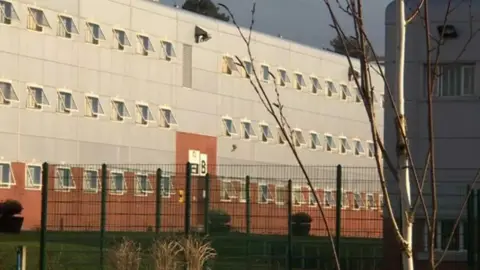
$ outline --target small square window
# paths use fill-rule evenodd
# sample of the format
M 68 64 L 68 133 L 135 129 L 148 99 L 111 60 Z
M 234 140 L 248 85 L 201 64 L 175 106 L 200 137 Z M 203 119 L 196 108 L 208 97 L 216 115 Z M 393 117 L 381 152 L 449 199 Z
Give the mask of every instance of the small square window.
M 273 199 L 270 193 L 270 191 L 268 185 L 265 183 L 259 183 L 258 186 L 258 203 L 265 204 L 269 203 L 269 202 L 273 201 Z
M 31 165 L 27 165 L 27 169 L 26 172 L 27 174 L 25 186 L 27 189 L 40 190 L 42 186 L 42 167 L 39 165 L 35 165 L 29 164 Z
M 130 47 L 131 45 L 131 44 L 127 35 L 125 31 L 120 29 L 113 29 L 113 32 L 115 39 L 116 46 L 115 46 L 118 50 L 122 51 L 126 48 L 124 47 Z
M 99 190 L 100 185 L 99 181 L 99 177 L 98 170 L 92 169 L 86 169 L 84 170 L 83 181 L 83 190 L 86 192 L 97 193 Z
M 130 118 L 131 116 L 129 111 L 124 101 L 120 100 L 112 100 L 112 120 L 120 122 L 122 122 L 126 119 Z
M 322 148 L 322 145 L 319 134 L 315 132 L 311 132 L 310 135 L 310 148 L 314 150 L 317 150 Z
M 346 154 L 352 150 L 349 142 L 347 138 L 343 137 L 340 137 L 340 154 Z
M 225 117 L 221 119 L 223 120 L 222 121 L 224 129 L 224 135 L 228 137 L 230 137 L 234 135 L 237 135 L 237 131 L 234 123 L 232 119 L 230 118 Z
M 341 99 L 343 100 L 347 100 L 352 97 L 352 95 L 348 87 L 347 86 L 342 84 L 341 86 L 340 84 L 341 88 Z
M 375 154 L 374 143 L 370 141 L 368 141 L 367 144 L 367 156 L 370 158 L 374 158 L 375 156 Z
M 285 204 L 286 200 L 287 191 L 287 187 L 283 185 L 277 185 L 279 186 L 275 186 L 275 203 L 281 205 Z
M 55 186 L 55 190 L 58 191 L 69 191 L 76 188 L 75 182 L 73 176 L 72 171 L 70 168 L 64 167 L 58 167 L 56 168 L 55 177 L 55 182 L 54 180 Z
M 324 204 L 326 208 L 335 207 L 336 205 L 336 201 L 332 191 L 328 190 L 325 190 L 324 193 Z
M 19 21 L 19 18 L 17 13 L 12 3 L 4 0 L 0 0 L 0 24 L 11 24 L 13 20 Z
M 160 120 L 159 122 L 161 127 L 167 128 L 171 128 L 173 126 L 177 126 L 178 124 L 178 123 L 171 109 L 166 107 L 162 107 L 164 108 L 160 108 Z
M 293 187 L 292 189 L 293 205 L 298 206 L 302 205 L 306 203 L 305 196 L 301 187 Z
M 127 188 L 126 183 L 124 177 L 124 173 L 122 172 L 111 172 L 110 175 L 110 188 L 109 193 L 111 194 L 118 195 L 122 195 L 126 193 Z
M 149 104 L 138 104 L 137 102 L 136 107 L 136 122 L 137 124 L 146 125 L 155 121 L 155 120 L 148 105 Z
M 354 141 L 353 139 L 355 149 L 355 153 L 354 151 L 355 156 L 360 156 L 364 154 L 365 152 L 363 145 L 361 141 L 357 139 L 355 139 Z
M 375 209 L 377 208 L 377 204 L 375 198 L 373 194 L 367 194 L 367 208 L 370 209 Z
M 331 97 L 338 93 L 338 92 L 335 85 L 332 81 L 328 81 L 326 82 L 327 84 L 327 88 L 326 95 L 329 97 Z
M 135 181 L 135 195 L 138 196 L 148 196 L 148 194 L 152 194 L 154 192 L 149 178 L 148 174 L 138 173 L 140 174 L 136 174 Z
M 220 200 L 223 201 L 230 201 L 234 198 L 237 198 L 237 193 L 234 184 L 229 180 L 221 180 L 220 183 Z
M 39 110 L 44 108 L 45 107 L 50 105 L 50 104 L 46 96 L 42 87 L 38 86 L 28 86 L 27 89 L 28 93 L 27 104 L 27 108 L 33 109 L 37 109 Z
M 85 98 L 86 108 L 86 116 L 97 118 L 102 115 L 104 115 L 104 111 L 98 96 L 87 95 Z
M 162 176 L 161 183 L 161 193 L 163 198 L 169 198 L 171 195 L 175 195 L 175 190 L 173 184 L 172 177 L 170 176 Z
M 331 152 L 337 149 L 337 144 L 335 140 L 332 135 L 326 134 L 325 133 L 325 138 L 326 142 L 325 145 L 326 149 L 324 149 L 328 152 Z
M 362 95 L 358 88 L 356 87 L 354 87 L 355 98 L 355 102 L 358 103 L 362 103 L 363 101 Z
M 300 147 L 306 145 L 306 143 L 305 139 L 303 135 L 303 132 L 299 129 L 293 129 L 293 142 L 296 147 Z
M 73 111 L 78 111 L 78 108 L 74 100 L 73 96 L 71 92 L 61 90 L 57 92 L 58 98 L 57 111 L 59 112 L 66 113 L 70 113 Z
M 264 123 L 260 123 L 262 124 L 259 124 L 261 131 L 261 141 L 265 142 L 269 142 L 269 141 L 273 140 L 273 135 L 270 128 L 268 124 Z
M 361 195 L 361 193 L 355 193 L 353 194 L 354 196 L 354 209 L 357 209 L 364 208 L 364 203 L 363 199 Z
M 16 184 L 15 181 L 12 169 L 10 163 L 0 163 L 0 188 L 9 188 L 14 185 Z
M 5 105 L 9 105 L 13 102 L 19 102 L 19 99 L 13 86 L 11 82 L 0 81 L 0 104 Z
M 278 70 L 278 84 L 281 86 L 285 87 L 288 84 L 286 83 L 290 83 L 290 79 L 288 75 L 286 70 L 281 68 L 279 69 Z
M 68 38 L 72 38 L 73 33 L 74 34 L 79 34 L 78 30 L 72 18 L 72 17 L 67 16 L 63 15 L 58 15 L 59 23 L 57 31 L 57 35 L 63 37 Z
M 322 90 L 322 88 L 319 82 L 318 78 L 312 76 L 310 79 L 311 79 L 312 87 L 312 93 L 314 94 L 318 94 L 318 92 Z
M 105 36 L 99 24 L 98 24 L 91 22 L 87 22 L 86 24 L 87 28 L 86 37 L 86 42 L 97 45 L 99 44 L 101 40 L 106 40 Z
M 257 137 L 256 133 L 252 126 L 251 122 L 247 120 L 243 120 L 242 122 L 241 120 L 242 128 L 242 138 L 247 140 L 252 138 L 253 137 Z
M 281 128 L 277 126 L 277 135 L 278 143 L 283 145 L 287 143 L 287 141 L 285 135 L 283 133 Z
M 176 53 L 173 45 L 172 42 L 166 41 L 161 41 L 161 43 L 163 50 L 165 58 L 168 61 L 172 60 L 171 59 L 176 57 Z
M 253 73 L 253 67 L 251 62 L 245 60 L 244 62 L 243 60 L 244 68 L 244 75 L 246 78 L 250 78 Z
M 29 13 L 27 21 L 27 27 L 30 31 L 31 30 L 39 32 L 42 32 L 44 28 L 51 28 L 51 27 L 47 19 L 43 10 L 31 7 L 28 8 Z
M 222 72 L 225 74 L 229 74 L 229 75 L 233 74 L 234 71 L 237 71 L 238 73 L 238 69 L 235 62 L 233 58 L 229 56 L 223 56 L 222 67 Z
M 295 87 L 297 90 L 301 90 L 306 87 L 306 83 L 302 74 L 298 73 L 295 73 Z
M 262 78 L 264 81 L 265 82 L 269 82 L 270 80 L 270 73 L 269 66 L 267 65 L 261 65 L 262 74 Z

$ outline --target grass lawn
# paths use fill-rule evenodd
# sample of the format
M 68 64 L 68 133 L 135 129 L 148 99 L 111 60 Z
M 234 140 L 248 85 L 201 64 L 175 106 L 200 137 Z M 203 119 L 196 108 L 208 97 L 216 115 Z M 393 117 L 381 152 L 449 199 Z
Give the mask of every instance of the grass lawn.
M 266 235 L 252 235 L 248 236 L 242 233 L 230 233 L 221 235 L 214 235 L 209 238 L 218 255 L 212 265 L 215 270 L 260 269 L 264 270 L 273 269 L 285 269 L 288 243 L 286 236 Z M 48 232 L 47 237 L 48 242 L 47 247 L 48 269 L 57 270 L 85 270 L 100 269 L 100 234 L 96 232 Z M 294 268 L 299 269 L 323 269 L 331 264 L 332 253 L 327 239 L 318 237 L 294 237 L 292 247 Z M 341 257 L 344 263 L 355 269 L 374 269 L 373 264 L 378 264 L 379 259 L 382 255 L 381 244 L 382 239 L 342 239 L 341 246 Z M 27 246 L 28 251 L 27 255 L 28 261 L 27 269 L 38 270 L 39 252 L 39 232 L 23 232 L 18 235 L 0 235 L 2 241 L 0 247 L 0 269 L 14 269 L 16 263 L 15 248 L 21 245 Z M 148 250 L 153 240 L 157 236 L 153 233 L 140 233 L 124 232 L 112 233 L 105 234 L 105 247 L 109 248 L 115 240 L 127 237 L 140 243 L 144 250 Z M 148 255 L 145 254 L 145 265 L 142 269 L 148 270 Z M 353 266 L 362 263 L 362 268 Z

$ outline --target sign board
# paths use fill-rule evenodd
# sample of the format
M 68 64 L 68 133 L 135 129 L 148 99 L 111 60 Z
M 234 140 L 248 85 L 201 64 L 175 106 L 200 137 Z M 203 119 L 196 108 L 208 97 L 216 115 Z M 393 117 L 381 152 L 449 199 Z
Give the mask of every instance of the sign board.
M 207 154 L 201 152 L 197 150 L 189 150 L 189 157 L 188 161 L 191 165 L 192 175 L 199 176 L 197 175 L 204 176 L 207 174 L 208 170 L 207 166 L 208 162 Z

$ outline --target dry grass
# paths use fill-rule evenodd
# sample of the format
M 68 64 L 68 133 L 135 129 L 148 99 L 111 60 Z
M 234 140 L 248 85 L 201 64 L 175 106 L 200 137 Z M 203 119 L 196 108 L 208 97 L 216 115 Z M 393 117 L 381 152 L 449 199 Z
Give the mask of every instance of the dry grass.
M 124 237 L 121 241 L 111 248 L 108 253 L 108 257 L 109 269 L 122 270 L 136 270 L 140 269 L 141 261 L 141 246 L 134 241 Z
M 182 247 L 179 242 L 172 238 L 168 239 L 159 239 L 154 242 L 151 249 L 151 256 L 153 260 L 153 270 L 175 270 L 181 264 L 180 261 L 179 254 L 183 251 Z
M 200 238 L 192 236 L 188 237 L 185 237 L 180 240 L 179 243 L 181 245 L 186 265 L 188 270 L 202 270 L 206 262 L 215 258 L 217 254 L 215 250 L 211 247 L 211 243 L 204 238 Z

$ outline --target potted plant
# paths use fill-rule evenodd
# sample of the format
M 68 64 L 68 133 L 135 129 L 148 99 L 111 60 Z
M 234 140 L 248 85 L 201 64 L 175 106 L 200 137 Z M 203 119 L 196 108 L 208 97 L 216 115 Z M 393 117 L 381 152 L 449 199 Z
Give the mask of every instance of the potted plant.
M 303 212 L 299 212 L 292 215 L 292 234 L 295 236 L 308 236 L 311 228 L 311 224 L 312 220 L 311 216 L 307 213 Z
M 229 232 L 231 227 L 230 225 L 231 217 L 225 210 L 221 209 L 213 209 L 208 212 L 209 223 L 209 232 L 214 233 L 225 232 Z
M 24 219 L 22 216 L 17 216 L 23 211 L 23 207 L 19 201 L 10 199 L 0 203 L 0 233 L 19 233 L 22 227 Z

